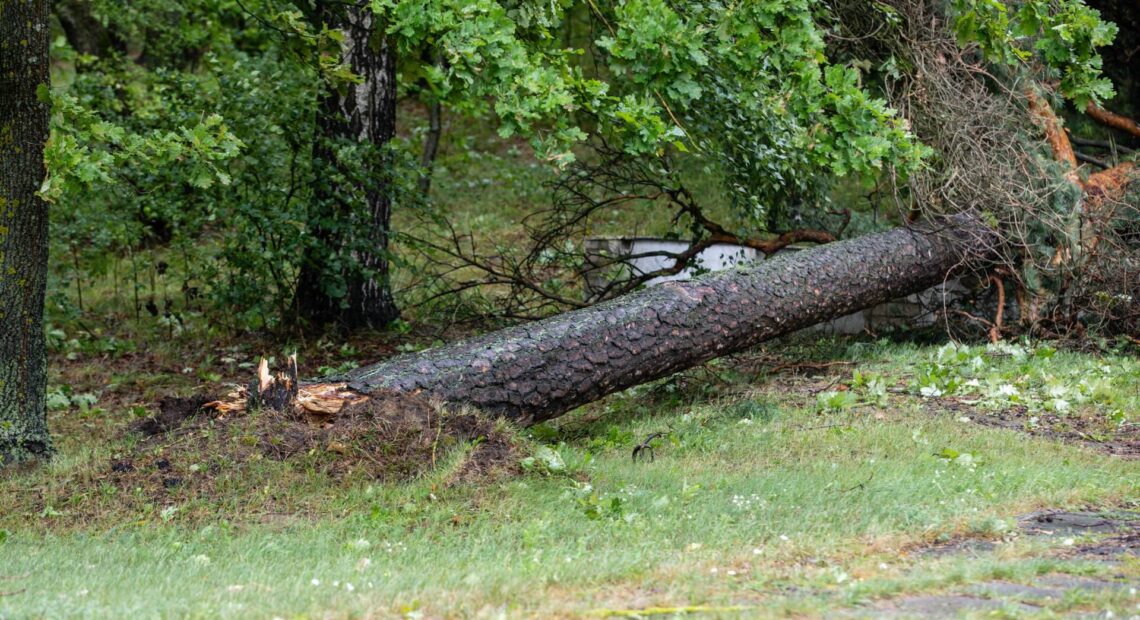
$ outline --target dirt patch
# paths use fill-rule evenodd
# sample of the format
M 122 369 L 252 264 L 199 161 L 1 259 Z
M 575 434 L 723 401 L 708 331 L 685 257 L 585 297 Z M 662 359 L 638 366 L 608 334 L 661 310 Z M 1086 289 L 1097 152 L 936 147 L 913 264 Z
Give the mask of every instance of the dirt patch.
M 1043 605 L 1051 605 L 1064 600 L 1074 592 L 1089 592 L 1101 590 L 1134 591 L 1135 583 L 1109 578 L 1099 578 L 1054 573 L 1035 576 L 1027 583 L 993 580 L 972 584 L 959 591 L 928 595 L 903 596 L 848 611 L 843 615 L 858 617 L 941 618 L 994 614 L 1018 617 L 1044 611 Z M 1094 542 L 1064 548 L 1058 553 L 1062 557 L 1073 557 L 1111 564 L 1128 554 L 1140 554 L 1140 512 L 1132 510 L 1088 510 L 1076 511 L 1051 510 L 1027 514 L 1018 518 L 1018 536 L 1065 539 L 1070 546 L 1073 539 L 1095 538 Z M 919 549 L 917 553 L 925 555 L 976 555 L 996 550 L 1001 541 L 967 538 Z
M 1134 555 L 1140 557 L 1140 512 L 1132 510 L 1112 511 L 1049 511 L 1027 515 L 1018 520 L 1021 530 L 1031 536 L 1072 537 L 1103 535 L 1097 540 L 1074 547 L 1068 555 L 1084 557 L 1099 560 L 1116 560 L 1125 555 Z
M 145 489 L 159 495 L 177 489 L 209 490 L 239 468 L 261 460 L 286 463 L 303 472 L 317 471 L 335 479 L 364 477 L 384 481 L 406 481 L 446 464 L 455 467 L 448 481 L 467 482 L 516 471 L 518 461 L 514 440 L 506 425 L 473 411 L 450 411 L 421 397 L 393 392 L 374 392 L 365 399 L 346 405 L 334 418 L 317 418 L 261 410 L 227 417 L 202 406 L 214 400 L 205 395 L 184 399 L 166 398 L 160 404 L 160 414 L 131 425 L 131 430 L 145 435 L 132 455 L 116 457 L 109 465 L 108 481 L 122 489 Z M 458 451 L 465 453 L 457 466 L 453 460 Z
M 958 416 L 966 415 L 974 422 L 986 426 L 1013 430 L 1047 438 L 1082 444 L 1118 457 L 1140 460 L 1140 425 L 1132 424 L 1121 426 L 1106 423 L 1103 418 L 1073 415 L 1063 416 L 1048 412 L 1031 413 L 1024 407 L 1015 407 L 999 412 L 980 411 L 975 407 L 952 398 L 946 398 L 941 402 L 948 412 Z
M 1076 538 L 1086 536 L 1105 536 L 1094 543 L 1072 549 L 1071 553 L 1091 556 L 1116 557 L 1127 553 L 1140 554 L 1137 544 L 1140 540 L 1140 512 L 1130 510 L 1078 511 L 1051 510 L 1027 514 L 1019 517 L 1017 534 L 1021 536 L 1055 538 Z M 915 552 L 921 555 L 942 556 L 956 554 L 979 554 L 994 551 L 1003 541 L 984 538 L 967 538 L 918 548 Z
M 1093 543 L 1082 545 L 1073 550 L 1074 555 L 1102 561 L 1113 561 L 1118 560 L 1127 555 L 1140 557 L 1140 520 L 1132 523 L 1131 529 L 1099 540 Z
M 159 413 L 139 421 L 131 425 L 131 430 L 150 436 L 166 432 L 178 428 L 203 412 L 203 405 L 217 399 L 214 395 L 205 394 L 186 397 L 178 397 L 170 396 L 164 397 L 158 402 Z
M 967 595 L 949 594 L 906 597 L 899 598 L 884 602 L 869 609 L 858 610 L 850 614 L 856 617 L 879 618 L 958 618 L 968 614 L 981 615 L 992 615 L 1005 614 L 1018 617 L 1040 611 L 1039 607 L 1018 603 L 1013 603 Z

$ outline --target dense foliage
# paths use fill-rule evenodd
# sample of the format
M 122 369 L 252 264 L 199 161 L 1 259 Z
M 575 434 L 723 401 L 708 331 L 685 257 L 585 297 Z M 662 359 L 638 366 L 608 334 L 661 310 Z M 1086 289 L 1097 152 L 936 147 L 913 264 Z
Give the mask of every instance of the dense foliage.
M 881 76 L 907 67 L 873 66 L 836 45 L 835 13 L 807 0 L 720 2 L 629 0 L 605 6 L 568 0 L 436 0 L 415 3 L 375 0 L 370 7 L 380 33 L 397 47 L 401 129 L 383 156 L 391 174 L 356 178 L 350 163 L 372 157 L 357 145 L 336 145 L 341 181 L 387 192 L 397 211 L 431 207 L 415 183 L 425 173 L 418 103 L 444 106 L 449 115 L 492 123 L 503 140 L 527 139 L 540 161 L 557 171 L 591 157 L 597 144 L 631 159 L 677 163 L 711 174 L 733 207 L 734 226 L 746 231 L 778 231 L 801 213 L 821 213 L 839 180 L 852 179 L 873 187 L 886 175 L 899 182 L 925 167 L 934 154 L 887 103 Z M 157 314 L 177 308 L 203 310 L 211 321 L 237 328 L 278 326 L 292 312 L 300 258 L 313 243 L 314 216 L 315 190 L 329 173 L 313 165 L 318 94 L 359 80 L 340 58 L 348 43 L 308 2 L 198 0 L 170 5 L 160 0 L 132 3 L 126 11 L 105 0 L 69 0 L 56 8 L 60 29 L 53 51 L 55 72 L 53 139 L 47 156 L 52 174 L 43 191 L 55 204 L 55 257 L 80 279 L 132 272 L 122 300 Z M 1006 3 L 995 0 L 955 0 L 950 7 L 960 42 L 980 49 L 991 62 L 1008 67 L 1028 66 L 1078 105 L 1111 98 L 1113 86 L 1102 77 L 1098 48 L 1110 42 L 1116 29 L 1078 0 Z M 77 14 L 101 26 L 98 33 L 75 34 Z M 864 9 L 891 22 L 891 7 L 882 3 Z M 353 251 L 328 254 L 351 262 Z

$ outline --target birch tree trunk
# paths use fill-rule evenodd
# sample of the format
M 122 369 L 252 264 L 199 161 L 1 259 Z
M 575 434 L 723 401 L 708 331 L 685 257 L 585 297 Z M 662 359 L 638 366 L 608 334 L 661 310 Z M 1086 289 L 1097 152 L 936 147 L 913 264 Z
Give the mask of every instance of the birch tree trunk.
M 387 148 L 396 130 L 396 50 L 379 27 L 368 3 L 318 0 L 316 20 L 343 33 L 342 59 L 359 81 L 328 85 L 321 96 L 314 147 L 316 186 L 311 228 L 314 239 L 303 259 L 294 301 L 299 317 L 317 324 L 337 322 L 349 327 L 382 327 L 399 316 L 390 288 L 388 251 L 391 210 L 390 174 L 392 162 Z

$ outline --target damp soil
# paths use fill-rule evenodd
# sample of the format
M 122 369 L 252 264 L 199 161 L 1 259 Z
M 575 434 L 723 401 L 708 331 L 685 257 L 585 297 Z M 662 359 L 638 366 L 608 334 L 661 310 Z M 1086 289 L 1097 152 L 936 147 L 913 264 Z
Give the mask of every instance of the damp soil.
M 1095 538 L 1095 542 L 1084 543 L 1068 548 L 1064 555 L 1108 559 L 1115 559 L 1129 554 L 1140 556 L 1140 511 L 1130 509 L 1120 510 L 1100 510 L 1088 509 L 1079 511 L 1052 510 L 1029 513 L 1018 518 L 1018 526 L 1013 535 L 1026 537 L 1081 540 Z M 964 537 L 958 539 L 917 548 L 913 552 L 920 555 L 941 556 L 960 554 L 979 554 L 994 551 L 1005 543 L 1001 539 Z
M 472 411 L 451 411 L 419 396 L 379 390 L 360 402 L 348 404 L 333 418 L 316 419 L 270 411 L 242 412 L 227 417 L 202 406 L 218 399 L 213 395 L 161 399 L 158 414 L 132 424 L 129 430 L 140 438 L 131 454 L 117 456 L 108 463 L 106 481 L 119 488 L 160 496 L 173 491 L 207 496 L 217 488 L 216 478 L 232 475 L 233 470 L 263 459 L 290 465 L 305 473 L 318 472 L 334 480 L 367 478 L 388 482 L 407 481 L 448 466 L 448 484 L 476 481 L 517 472 L 518 457 L 514 439 L 505 424 Z
M 997 579 L 962 586 L 950 592 L 898 597 L 847 610 L 841 615 L 862 618 L 950 618 L 982 616 L 1017 617 L 1046 613 L 1049 605 L 1063 601 L 1074 593 L 1108 590 L 1126 592 L 1133 597 L 1139 584 L 1109 573 L 1101 577 L 1080 576 L 1058 573 L 1038 575 L 1026 584 Z M 1131 508 L 1107 510 L 1088 509 L 1075 511 L 1053 510 L 1031 513 L 1019 517 L 1016 536 L 1092 541 L 1060 547 L 1057 557 L 1085 560 L 1111 567 L 1130 557 L 1140 557 L 1140 511 Z M 911 550 L 914 554 L 940 556 L 962 555 L 972 557 L 994 552 L 1003 542 L 970 537 Z
M 1025 407 L 1016 407 L 996 412 L 983 411 L 953 398 L 943 400 L 943 406 L 950 414 L 968 416 L 971 421 L 985 426 L 1008 429 L 1057 440 L 1081 444 L 1117 457 L 1129 459 L 1140 459 L 1140 425 L 1132 424 L 1120 426 L 1109 424 L 1102 418 L 1070 415 L 1062 416 L 1047 412 L 1030 413 Z

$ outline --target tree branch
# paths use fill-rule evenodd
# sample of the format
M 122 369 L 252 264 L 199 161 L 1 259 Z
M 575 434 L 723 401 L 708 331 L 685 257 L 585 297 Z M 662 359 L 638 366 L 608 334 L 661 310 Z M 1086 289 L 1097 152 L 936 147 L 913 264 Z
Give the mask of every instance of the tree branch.
M 1104 109 L 1100 107 L 1091 100 L 1086 107 L 1086 113 L 1092 118 L 1098 122 L 1108 127 L 1122 131 L 1136 137 L 1140 138 L 1140 123 L 1130 118 Z

